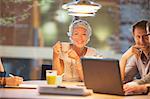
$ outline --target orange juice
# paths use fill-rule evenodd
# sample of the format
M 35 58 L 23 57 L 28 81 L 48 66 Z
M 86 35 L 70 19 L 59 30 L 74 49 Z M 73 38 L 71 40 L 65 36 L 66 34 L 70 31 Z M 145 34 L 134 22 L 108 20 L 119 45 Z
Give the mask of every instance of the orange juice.
M 57 76 L 53 75 L 50 75 L 46 76 L 47 83 L 53 85 L 55 85 L 56 84 Z

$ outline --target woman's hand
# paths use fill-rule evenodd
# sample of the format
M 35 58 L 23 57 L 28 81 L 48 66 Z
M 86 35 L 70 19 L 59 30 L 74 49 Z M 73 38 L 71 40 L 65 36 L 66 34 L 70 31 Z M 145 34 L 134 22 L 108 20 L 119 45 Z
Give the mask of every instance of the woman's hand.
M 78 60 L 79 62 L 80 58 L 77 54 L 73 49 L 70 49 L 68 52 L 68 57 L 75 59 L 77 62 Z
M 18 85 L 23 83 L 23 78 L 21 77 L 15 76 L 13 77 L 6 77 L 5 80 L 7 82 L 5 82 L 7 86 L 18 86 Z
M 61 51 L 62 47 L 60 41 L 58 41 L 53 47 L 53 49 L 54 53 L 59 54 Z
M 61 75 L 63 73 L 64 69 L 64 65 L 63 60 L 60 59 L 60 55 L 62 50 L 62 45 L 60 41 L 58 41 L 53 47 L 53 64 L 52 68 L 53 70 L 57 70 L 58 75 Z

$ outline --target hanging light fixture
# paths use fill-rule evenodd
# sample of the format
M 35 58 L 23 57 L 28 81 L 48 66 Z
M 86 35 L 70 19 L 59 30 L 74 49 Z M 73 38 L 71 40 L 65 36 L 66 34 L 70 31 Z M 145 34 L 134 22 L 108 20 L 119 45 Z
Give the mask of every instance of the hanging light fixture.
M 101 5 L 97 3 L 93 2 L 89 0 L 75 0 L 75 1 L 65 4 L 61 7 L 66 10 L 67 10 L 69 15 L 76 16 L 95 16 L 95 14 L 97 11 L 98 10 L 101 8 Z

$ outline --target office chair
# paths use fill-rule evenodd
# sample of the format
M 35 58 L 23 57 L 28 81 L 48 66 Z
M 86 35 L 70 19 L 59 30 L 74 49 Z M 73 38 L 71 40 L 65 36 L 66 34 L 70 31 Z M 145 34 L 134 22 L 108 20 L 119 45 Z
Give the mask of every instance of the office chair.
M 52 70 L 52 64 L 42 64 L 42 65 L 41 69 L 42 67 L 41 74 L 41 80 L 46 80 L 46 70 Z

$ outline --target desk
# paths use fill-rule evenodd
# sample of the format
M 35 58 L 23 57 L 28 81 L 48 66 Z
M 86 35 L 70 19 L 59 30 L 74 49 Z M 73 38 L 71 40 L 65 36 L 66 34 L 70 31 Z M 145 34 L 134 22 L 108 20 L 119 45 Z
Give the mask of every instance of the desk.
M 150 99 L 150 96 L 146 95 L 132 96 L 119 96 L 115 95 L 99 94 L 95 93 L 89 96 L 76 96 L 60 95 L 54 95 L 48 94 L 50 95 L 40 94 L 38 93 L 37 89 L 24 89 L 8 88 L 0 88 L 0 98 L 9 98 L 14 99 L 12 98 L 17 98 L 24 99 L 22 98 L 42 99 Z M 26 81 L 23 83 L 28 84 L 34 84 L 41 85 L 46 84 L 46 81 L 40 81 L 34 80 L 36 81 Z M 68 84 L 82 84 L 80 83 L 71 83 L 71 82 Z M 67 84 L 69 83 L 65 83 L 63 84 Z

